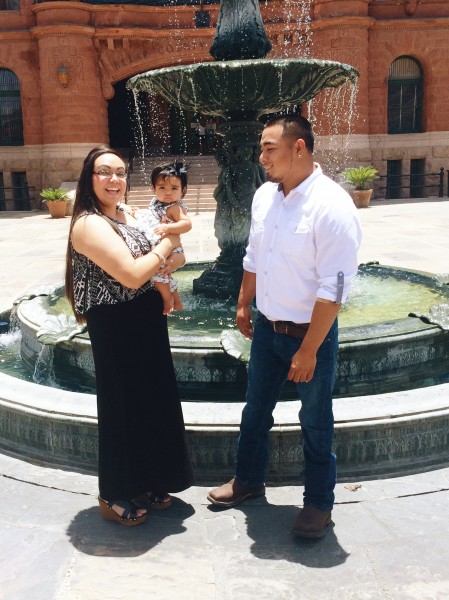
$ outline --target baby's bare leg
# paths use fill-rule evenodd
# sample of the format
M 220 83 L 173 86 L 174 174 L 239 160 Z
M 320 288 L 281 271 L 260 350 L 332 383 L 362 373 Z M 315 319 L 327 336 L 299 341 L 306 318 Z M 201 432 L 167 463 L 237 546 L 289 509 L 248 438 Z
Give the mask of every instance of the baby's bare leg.
M 154 284 L 156 288 L 161 295 L 163 300 L 163 314 L 167 315 L 171 313 L 175 308 L 174 304 L 174 300 L 172 292 L 170 290 L 170 283 L 164 283 L 155 281 Z
M 174 304 L 173 308 L 177 311 L 183 310 L 183 306 L 181 298 L 177 290 L 174 290 L 172 293 Z

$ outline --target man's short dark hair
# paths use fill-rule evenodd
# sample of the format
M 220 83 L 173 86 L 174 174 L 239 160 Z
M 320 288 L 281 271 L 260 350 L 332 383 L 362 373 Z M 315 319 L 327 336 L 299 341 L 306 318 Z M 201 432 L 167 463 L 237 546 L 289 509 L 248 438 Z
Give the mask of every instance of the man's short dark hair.
M 312 154 L 314 149 L 314 136 L 310 122 L 304 117 L 298 114 L 288 114 L 286 115 L 278 116 L 271 119 L 265 124 L 265 128 L 278 125 L 282 126 L 283 130 L 283 136 L 287 136 L 293 138 L 294 140 L 303 139 L 306 147 Z

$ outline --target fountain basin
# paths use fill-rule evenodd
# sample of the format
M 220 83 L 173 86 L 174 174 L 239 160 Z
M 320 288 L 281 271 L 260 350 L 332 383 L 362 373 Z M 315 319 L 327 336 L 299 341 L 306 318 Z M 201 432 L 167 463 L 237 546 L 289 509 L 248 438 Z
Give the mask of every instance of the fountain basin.
M 377 394 L 429 386 L 449 381 L 449 332 L 415 318 L 408 317 L 370 324 L 341 328 L 335 392 L 335 398 Z M 208 336 L 194 331 L 185 336 L 172 331 L 170 335 L 176 374 L 182 400 L 192 401 L 243 402 L 246 386 L 246 364 L 223 351 L 218 331 Z M 95 388 L 94 366 L 88 334 L 77 335 L 69 342 L 61 342 L 54 348 L 53 359 L 55 382 L 60 386 L 91 393 Z M 30 300 L 22 301 L 18 307 L 17 314 L 22 331 L 21 353 L 22 359 L 32 373 L 43 346 L 37 338 L 46 310 L 46 296 L 40 296 Z M 449 298 L 449 291 L 446 286 L 437 283 L 434 277 L 429 274 L 420 273 L 378 265 L 361 266 L 360 272 L 380 279 L 393 273 L 396 279 L 408 279 L 431 288 L 439 286 L 443 298 Z M 283 402 L 296 399 L 296 389 L 290 383 L 285 386 L 282 397 Z
M 340 481 L 407 474 L 445 466 L 449 463 L 449 383 L 429 388 L 364 397 L 344 398 L 335 403 L 335 443 Z M 95 396 L 37 385 L 0 373 L 0 447 L 2 451 L 39 464 L 91 473 L 96 473 L 98 445 Z M 235 455 L 242 403 L 203 403 L 185 402 L 183 408 L 190 450 L 198 484 L 213 484 L 231 477 L 234 473 Z M 270 434 L 269 464 L 266 479 L 268 483 L 300 483 L 302 479 L 302 440 L 298 420 L 299 401 L 278 403 L 274 414 L 275 422 Z
M 324 88 L 336 88 L 348 81 L 356 82 L 358 71 L 352 66 L 338 62 L 316 59 L 247 59 L 191 64 L 153 70 L 131 77 L 127 84 L 128 88 L 139 92 L 160 93 L 171 103 L 183 109 L 213 116 L 221 116 L 226 119 L 236 116 L 238 121 L 244 115 L 255 119 L 264 114 L 269 114 L 281 111 L 286 108 L 298 106 L 312 99 Z

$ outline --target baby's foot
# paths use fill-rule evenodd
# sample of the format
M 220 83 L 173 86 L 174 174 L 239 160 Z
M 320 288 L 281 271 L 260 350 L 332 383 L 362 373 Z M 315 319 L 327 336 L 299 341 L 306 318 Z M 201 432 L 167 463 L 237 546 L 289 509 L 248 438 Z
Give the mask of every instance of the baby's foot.
M 180 298 L 174 300 L 174 304 L 173 306 L 174 310 L 179 311 L 183 310 L 184 307 Z
M 177 290 L 176 289 L 173 293 L 173 299 L 174 305 L 173 303 L 174 310 L 178 311 L 183 310 L 183 306 L 180 295 L 179 294 Z
M 164 315 L 168 315 L 172 313 L 175 307 L 174 306 L 174 301 L 172 297 L 163 300 L 163 313 Z

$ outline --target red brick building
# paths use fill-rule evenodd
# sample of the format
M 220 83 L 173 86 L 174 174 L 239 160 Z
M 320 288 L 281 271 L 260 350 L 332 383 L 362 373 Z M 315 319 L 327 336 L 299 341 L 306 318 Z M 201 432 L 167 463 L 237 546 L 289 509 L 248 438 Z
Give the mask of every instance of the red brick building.
M 91 147 L 101 141 L 125 148 L 133 143 L 129 140 L 130 123 L 124 85 L 129 77 L 153 68 L 211 60 L 209 49 L 215 31 L 218 9 L 217 1 L 149 0 L 143 4 L 98 4 L 75 0 L 0 0 L 0 209 L 13 208 L 5 200 L 9 188 L 16 189 L 16 208 L 21 206 L 21 187 L 27 184 L 36 191 L 31 206 L 39 206 L 38 190 L 46 186 L 56 187 L 63 181 L 76 181 L 82 160 Z M 409 195 L 406 183 L 401 193 L 393 187 L 394 176 L 412 174 L 412 195 L 435 195 L 437 190 L 421 186 L 432 179 L 425 175 L 449 168 L 449 3 L 445 0 L 315 0 L 309 5 L 299 0 L 262 0 L 260 4 L 267 34 L 274 48 L 267 58 L 306 55 L 349 63 L 360 71 L 358 95 L 352 108 L 350 92 L 334 93 L 334 109 L 330 109 L 326 93 L 311 104 L 319 136 L 319 154 L 323 163 L 333 163 L 337 169 L 356 164 L 373 164 L 383 176 L 389 174 L 389 195 Z M 152 151 L 177 152 L 174 128 L 169 126 L 179 118 L 163 100 L 157 99 L 146 105 L 146 135 Z M 199 115 L 184 115 L 188 136 Z M 190 136 L 184 143 L 184 151 L 195 151 Z M 353 113 L 348 137 L 348 113 Z M 386 194 L 379 188 L 378 197 Z

